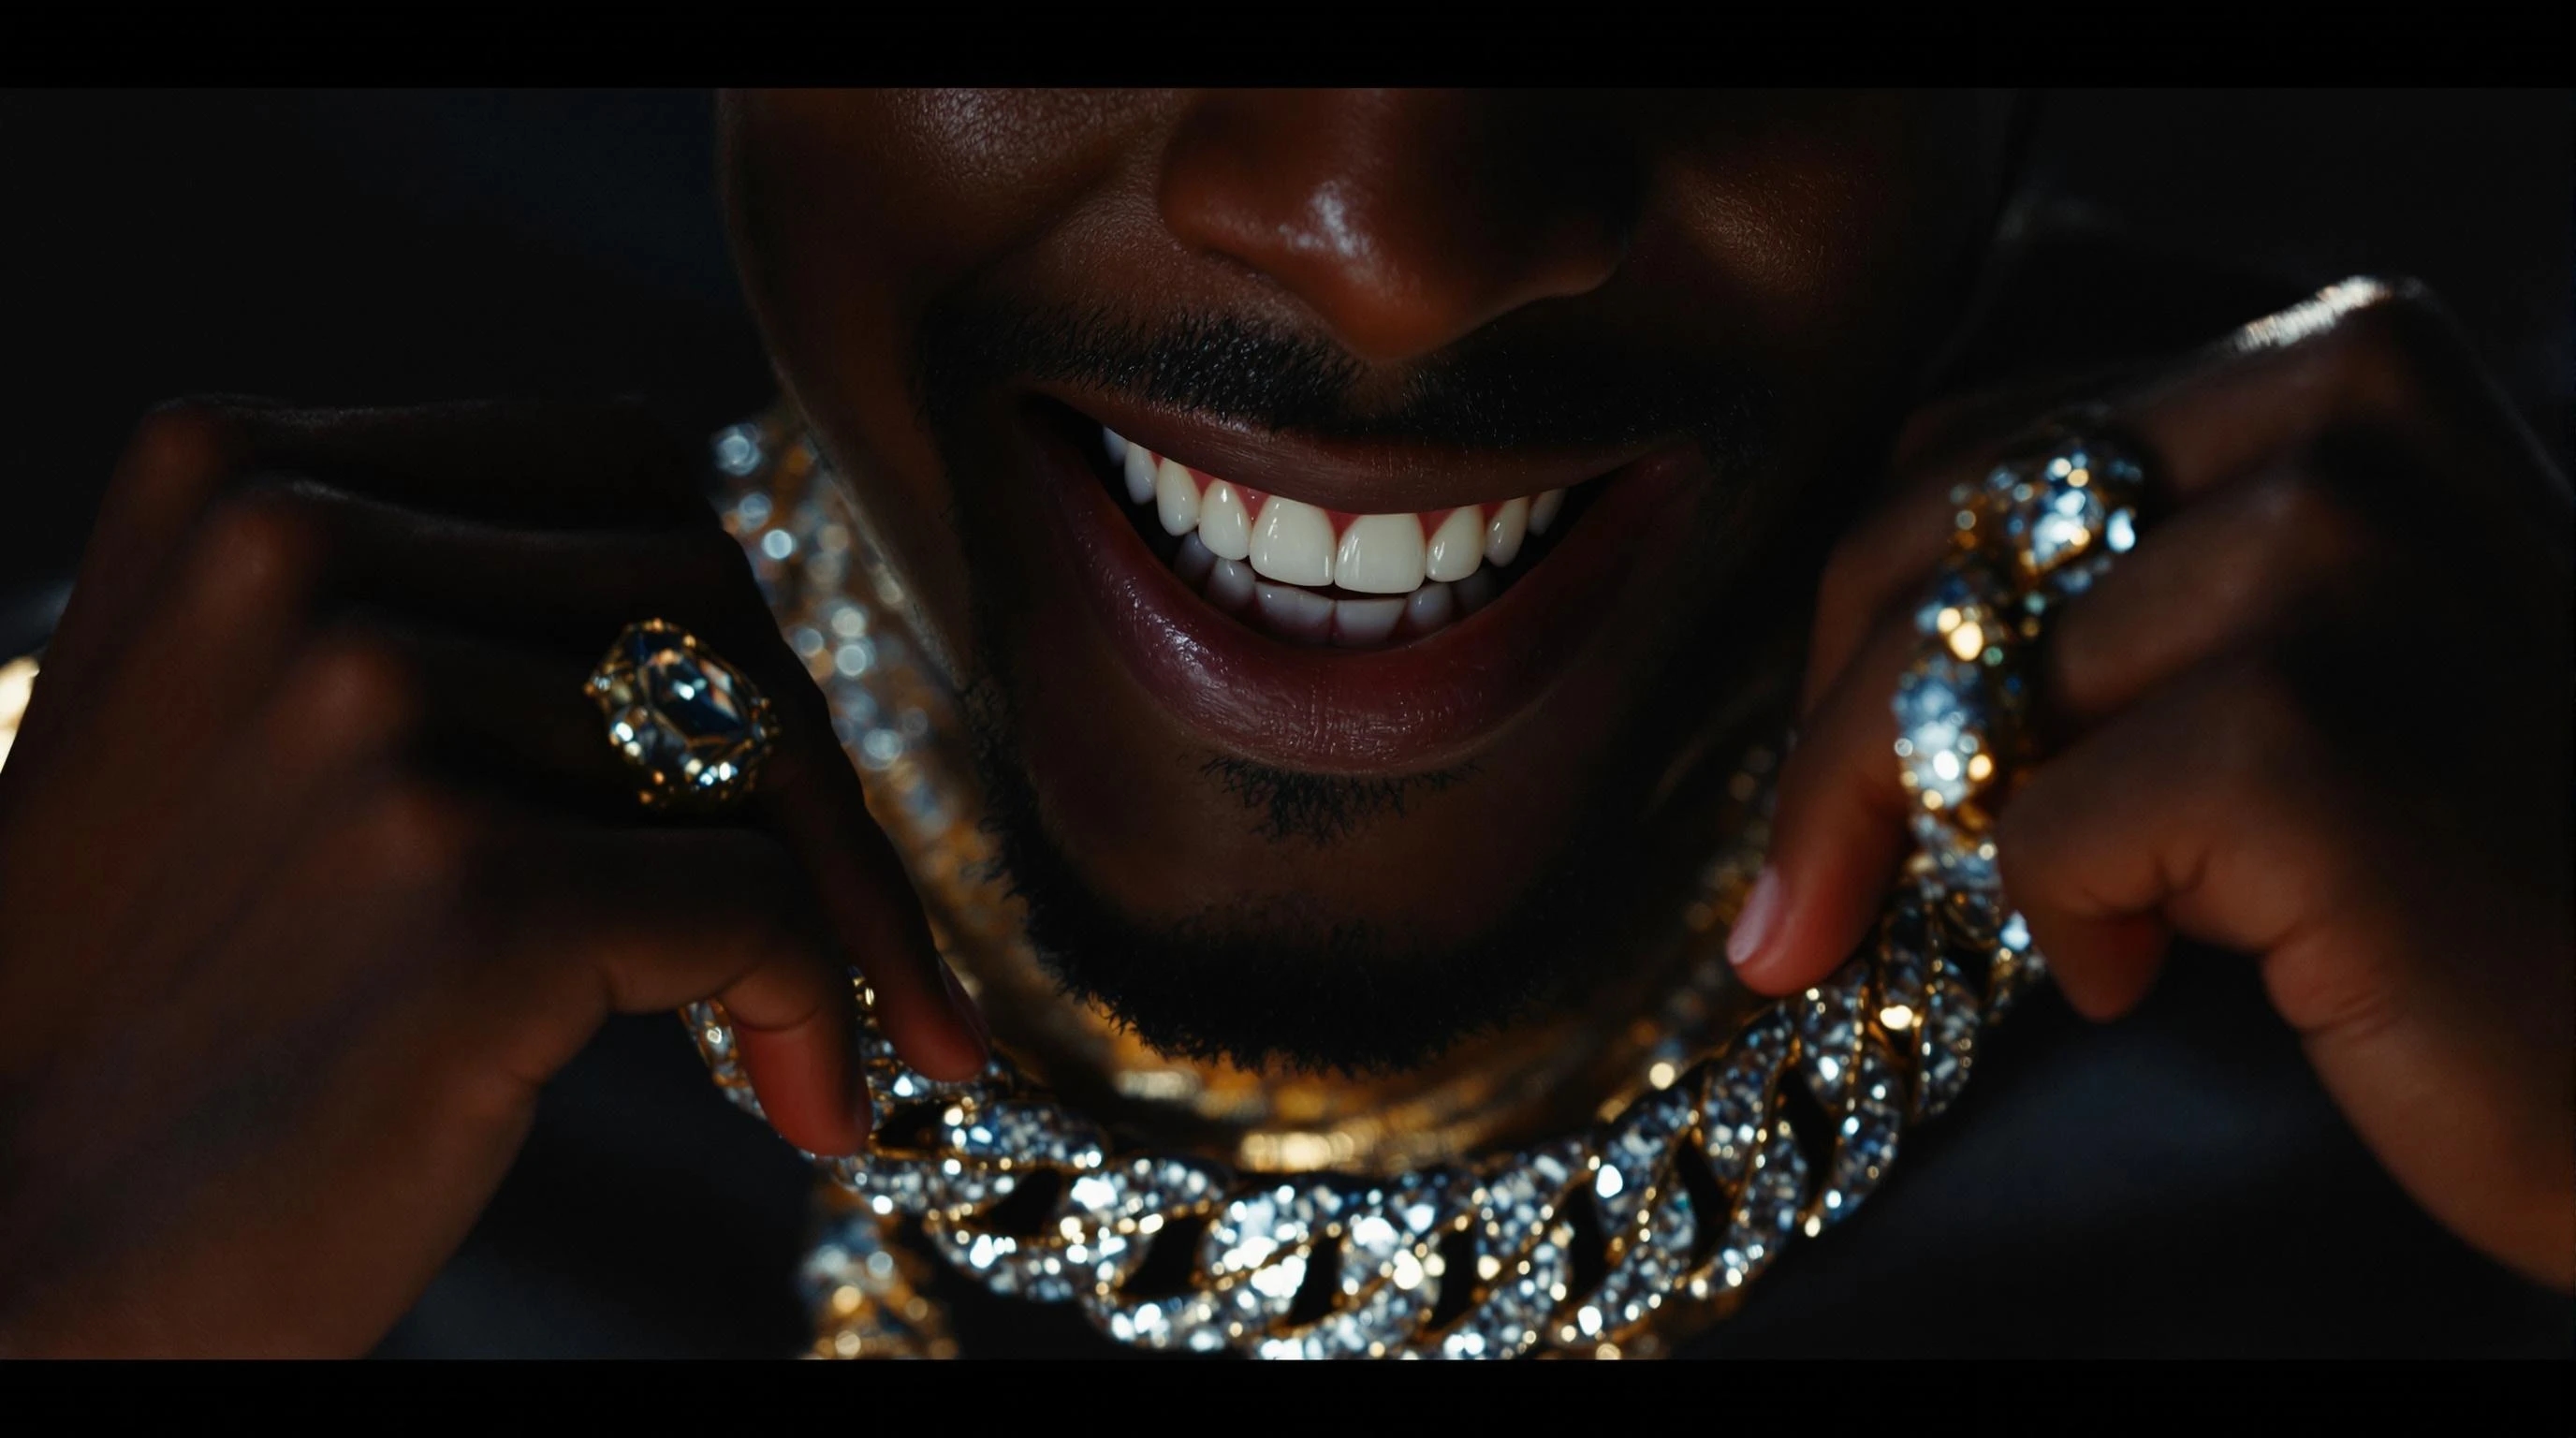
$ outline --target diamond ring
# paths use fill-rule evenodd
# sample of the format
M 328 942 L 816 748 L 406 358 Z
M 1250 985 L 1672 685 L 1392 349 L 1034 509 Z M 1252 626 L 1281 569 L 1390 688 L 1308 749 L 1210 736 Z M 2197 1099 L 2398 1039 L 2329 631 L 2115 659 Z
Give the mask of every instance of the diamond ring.
M 1925 593 L 1914 616 L 1921 649 L 1900 681 L 1894 702 L 1901 781 L 1909 797 L 1914 838 L 1953 891 L 2000 897 L 1992 832 L 1998 805 L 2033 756 L 2029 724 L 2036 649 L 2061 606 L 2090 587 L 2114 558 L 2134 546 L 2145 467 L 2137 451 L 2096 429 L 2060 422 L 2043 431 L 2048 441 L 2024 458 L 1999 464 L 1981 481 L 1958 485 L 1950 494 L 1955 548 Z
M 658 617 L 627 626 L 584 684 L 606 720 L 608 740 L 639 777 L 638 799 L 646 809 L 714 810 L 727 806 L 749 792 L 777 734 L 769 701 L 745 674 L 680 627 Z

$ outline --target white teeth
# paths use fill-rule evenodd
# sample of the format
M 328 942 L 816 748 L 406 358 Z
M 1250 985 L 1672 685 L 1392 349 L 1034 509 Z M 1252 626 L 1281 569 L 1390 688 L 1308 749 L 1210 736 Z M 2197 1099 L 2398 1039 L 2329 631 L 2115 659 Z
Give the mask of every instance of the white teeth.
M 1327 638 L 1332 628 L 1334 601 L 1291 583 L 1263 583 L 1256 586 L 1256 601 L 1262 619 L 1276 631 L 1308 643 L 1319 643 Z
M 1152 502 L 1155 496 L 1156 461 L 1154 456 L 1140 445 L 1128 444 L 1122 460 L 1122 467 L 1130 502 L 1141 505 Z
M 1335 643 L 1350 647 L 1371 647 L 1382 643 L 1390 636 L 1405 613 L 1406 602 L 1400 599 L 1336 600 L 1333 605 L 1333 638 Z
M 1352 515 L 1336 541 L 1332 515 L 1313 505 L 1272 494 L 1261 501 L 1257 518 L 1237 485 L 1198 474 L 1104 427 L 1102 447 L 1133 503 L 1151 507 L 1164 531 L 1179 538 L 1172 570 L 1216 606 L 1294 642 L 1367 648 L 1434 632 L 1484 607 L 1506 582 L 1492 572 L 1517 561 L 1529 536 L 1546 534 L 1560 519 L 1567 491 L 1557 489 L 1491 506 L 1469 505 L 1431 512 Z M 1330 587 L 1385 598 L 1336 599 L 1311 591 Z
M 1476 571 L 1482 561 L 1483 527 L 1480 507 L 1466 506 L 1452 511 L 1434 532 L 1427 546 L 1425 572 L 1429 579 L 1443 582 L 1459 580 Z
M 1188 533 L 1198 527 L 1201 505 L 1198 487 L 1187 470 L 1176 462 L 1166 458 L 1161 460 L 1155 471 L 1153 488 L 1160 521 L 1166 532 L 1176 536 Z
M 1212 481 L 1201 497 L 1198 539 L 1219 558 L 1242 560 L 1249 556 L 1251 544 L 1251 518 L 1235 488 L 1224 481 Z
M 1425 548 L 1418 519 L 1412 513 L 1357 516 L 1344 531 L 1332 564 L 1333 582 L 1344 589 L 1373 594 L 1408 594 L 1422 585 L 1425 573 Z
M 1482 572 L 1461 583 L 1428 582 L 1405 596 L 1362 599 L 1332 599 L 1303 586 L 1260 579 L 1246 562 L 1215 557 L 1194 534 L 1181 539 L 1171 563 L 1172 570 L 1220 610 L 1241 617 L 1278 638 L 1301 645 L 1367 649 L 1385 646 L 1400 633 L 1413 640 L 1436 632 L 1477 607 L 1490 594 L 1494 581 Z
M 1415 631 L 1426 633 L 1449 623 L 1455 611 L 1454 591 L 1448 583 L 1434 583 L 1427 584 L 1407 599 L 1408 618 Z
M 1515 498 L 1500 506 L 1485 528 L 1483 539 L 1483 555 L 1486 560 L 1497 567 L 1508 565 L 1515 559 L 1523 543 L 1530 506 L 1526 499 Z
M 1324 511 L 1304 503 L 1274 495 L 1265 502 L 1249 548 L 1249 563 L 1262 576 L 1285 583 L 1319 587 L 1333 583 L 1334 540 L 1330 520 Z
M 1528 529 L 1531 534 L 1543 535 L 1547 533 L 1561 509 L 1566 493 L 1565 489 L 1552 489 L 1541 494 L 1531 502 L 1528 521 Z
M 1253 599 L 1257 582 L 1254 572 L 1247 563 L 1234 559 L 1217 559 L 1214 564 L 1206 584 L 1206 596 L 1221 609 L 1231 612 L 1240 610 Z

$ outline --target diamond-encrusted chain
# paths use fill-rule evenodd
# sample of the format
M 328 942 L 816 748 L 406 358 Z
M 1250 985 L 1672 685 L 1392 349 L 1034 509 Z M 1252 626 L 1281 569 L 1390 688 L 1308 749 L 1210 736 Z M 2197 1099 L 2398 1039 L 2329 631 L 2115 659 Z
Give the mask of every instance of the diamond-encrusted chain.
M 2045 971 L 2018 916 L 2002 912 L 1989 825 L 2027 751 L 2020 726 L 2024 671 L 2056 608 L 2131 544 L 2139 466 L 2103 441 L 2072 438 L 1955 493 L 1960 547 L 1928 595 L 1919 621 L 1927 649 L 1896 697 L 1899 763 L 1917 803 L 1917 851 L 1863 953 L 1816 988 L 1763 1008 L 1695 1062 L 1656 1061 L 1634 1098 L 1591 1130 L 1489 1158 L 1376 1177 L 1250 1173 L 1192 1153 L 1130 1153 L 999 1056 L 972 1081 L 938 1084 L 910 1070 L 878 1029 L 862 982 L 860 1046 L 877 1125 L 865 1157 L 817 1160 L 839 1196 L 808 1275 L 822 1355 L 939 1354 L 948 1344 L 924 1298 L 902 1282 L 893 1225 L 917 1222 L 924 1245 L 998 1295 L 1074 1305 L 1105 1335 L 1138 1348 L 1273 1357 L 1647 1356 L 1729 1309 L 1788 1243 L 1839 1223 L 1885 1179 L 1905 1128 L 1945 1110 L 1966 1083 L 1981 1032 Z M 938 680 L 906 646 L 905 593 L 835 484 L 802 484 L 794 511 L 782 513 L 772 481 L 782 463 L 821 473 L 812 443 L 784 416 L 719 435 L 716 462 L 731 484 L 726 517 L 781 606 L 780 622 L 827 690 L 839 735 L 917 868 L 935 853 L 951 803 L 907 753 L 930 733 L 919 695 Z M 718 1085 L 740 1106 L 759 1113 L 720 1008 L 700 1003 L 684 1014 Z M 1767 762 L 1737 777 L 1739 794 L 1766 781 Z M 1735 854 L 1710 870 L 1740 876 L 1752 855 Z M 1712 887 L 1691 901 L 1727 903 Z

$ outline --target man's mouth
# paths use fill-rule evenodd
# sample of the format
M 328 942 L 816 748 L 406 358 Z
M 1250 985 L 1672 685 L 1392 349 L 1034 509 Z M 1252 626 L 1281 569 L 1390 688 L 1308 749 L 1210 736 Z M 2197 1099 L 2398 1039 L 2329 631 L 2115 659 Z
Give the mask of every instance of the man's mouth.
M 1129 502 L 1129 518 L 1168 567 L 1212 606 L 1263 633 L 1293 644 L 1377 649 L 1426 637 L 1483 608 L 1537 561 L 1548 537 L 1569 521 L 1566 489 L 1421 512 L 1359 513 L 1331 510 L 1220 478 L 1101 427 L 1104 477 Z
M 1033 395 L 1022 412 L 1039 482 L 1057 522 L 1024 538 L 1061 561 L 1090 618 L 1043 605 L 1029 634 L 1043 682 L 1084 688 L 1099 681 L 1072 660 L 1099 634 L 1167 713 L 1221 750 L 1290 770 L 1350 773 L 1420 772 L 1470 758 L 1482 740 L 1563 682 L 1587 683 L 1601 704 L 1626 668 L 1620 656 L 1658 627 L 1652 594 L 1686 550 L 1686 505 L 1708 472 L 1699 446 L 1676 439 L 1587 454 L 1531 450 L 1470 454 L 1399 442 L 1339 443 L 1234 428 L 1092 392 Z

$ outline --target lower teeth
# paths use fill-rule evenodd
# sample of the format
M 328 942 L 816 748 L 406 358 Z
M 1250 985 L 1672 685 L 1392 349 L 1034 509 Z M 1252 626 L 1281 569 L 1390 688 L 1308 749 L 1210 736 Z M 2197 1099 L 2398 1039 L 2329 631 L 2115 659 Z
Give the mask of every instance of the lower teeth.
M 1194 533 L 1181 537 L 1170 568 L 1216 608 L 1273 637 L 1301 645 L 1377 648 L 1424 637 L 1484 607 L 1499 590 L 1498 580 L 1486 569 L 1454 583 L 1430 582 L 1406 595 L 1339 599 L 1302 587 L 1261 578 L 1246 561 L 1218 558 Z

